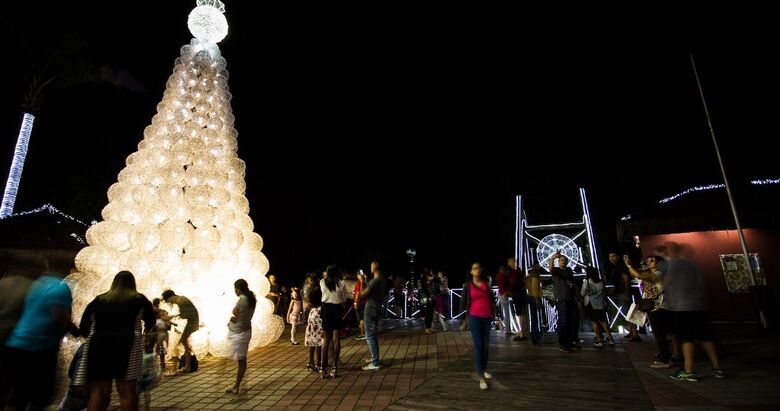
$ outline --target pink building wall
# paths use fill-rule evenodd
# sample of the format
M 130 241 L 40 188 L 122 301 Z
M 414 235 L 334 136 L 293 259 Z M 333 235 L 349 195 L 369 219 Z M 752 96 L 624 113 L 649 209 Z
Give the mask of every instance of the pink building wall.
M 742 253 L 737 230 L 720 230 L 670 234 L 640 236 L 640 244 L 644 256 L 652 255 L 655 248 L 667 241 L 673 241 L 682 245 L 682 254 L 697 264 L 706 277 L 706 288 L 709 301 L 710 311 L 713 320 L 755 320 L 754 308 L 750 294 L 736 294 L 728 293 L 724 275 L 720 263 L 719 255 Z M 780 262 L 778 258 L 778 245 L 780 245 L 780 234 L 774 231 L 757 229 L 745 229 L 744 231 L 749 252 L 758 254 L 766 276 L 768 284 L 774 295 L 774 301 L 777 302 L 780 289 Z

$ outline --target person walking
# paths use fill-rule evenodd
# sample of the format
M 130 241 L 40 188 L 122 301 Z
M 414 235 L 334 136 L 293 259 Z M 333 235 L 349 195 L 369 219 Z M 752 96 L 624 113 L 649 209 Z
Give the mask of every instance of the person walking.
M 461 301 L 461 311 L 468 311 L 468 317 L 467 321 L 473 342 L 475 368 L 479 377 L 479 387 L 483 390 L 488 389 L 487 380 L 493 377 L 487 370 L 490 330 L 493 320 L 495 303 L 489 280 L 484 274 L 483 268 L 479 262 L 471 264 L 470 280 L 463 284 L 463 297 Z M 462 328 L 465 328 L 465 321 Z
M 81 334 L 71 319 L 72 297 L 70 288 L 53 273 L 43 273 L 29 287 L 20 316 L 5 343 L 4 358 L 1 362 L 0 374 L 3 375 L 4 393 L 9 395 L 5 405 L 12 409 L 42 410 L 50 403 L 55 392 L 57 360 L 61 339 L 66 332 L 70 332 L 74 337 Z M 3 290 L 4 297 L 12 290 Z
M 673 316 L 674 332 L 681 344 L 684 361 L 683 368 L 672 375 L 672 379 L 694 382 L 700 379 L 694 368 L 694 343 L 698 341 L 711 362 L 714 377 L 720 379 L 727 378 L 720 366 L 719 360 L 714 341 L 715 334 L 709 316 L 704 287 L 705 277 L 696 265 L 689 260 L 681 256 L 679 243 L 667 242 L 663 257 L 668 258 L 660 269 L 663 279 L 664 303 Z

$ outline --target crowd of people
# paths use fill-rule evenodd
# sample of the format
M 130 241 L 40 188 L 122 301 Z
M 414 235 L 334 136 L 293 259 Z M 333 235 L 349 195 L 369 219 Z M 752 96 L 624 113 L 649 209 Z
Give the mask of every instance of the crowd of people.
M 705 305 L 702 274 L 694 264 L 681 256 L 679 244 L 670 242 L 642 260 L 637 268 L 627 255 L 609 252 L 607 265 L 602 273 L 596 267 L 570 263 L 567 257 L 559 253 L 551 255 L 546 269 L 536 264 L 524 273 L 517 269 L 515 260 L 511 258 L 492 276 L 486 274 L 483 266 L 478 261 L 471 265 L 470 274 L 462 287 L 460 313 L 466 313 L 461 329 L 470 331 L 473 340 L 475 369 L 479 375 L 481 389 L 487 389 L 491 374 L 487 371 L 489 340 L 492 328 L 501 329 L 516 342 L 529 338 L 533 344 L 539 345 L 545 326 L 544 300 L 555 306 L 554 323 L 545 325 L 557 333 L 559 352 L 568 354 L 578 352 L 584 342 L 579 336 L 582 321 L 589 322 L 594 335 L 592 346 L 596 348 L 614 347 L 616 343 L 611 328 L 618 323 L 627 332 L 621 337 L 628 342 L 641 342 L 640 330 L 650 328 L 655 337 L 658 353 L 648 364 L 651 368 L 672 368 L 678 363 L 682 368 L 670 376 L 676 380 L 696 381 L 700 378 L 693 369 L 693 347 L 698 341 L 712 362 L 714 378 L 725 378 L 717 357 L 712 329 Z M 350 313 L 357 313 L 359 333 L 355 339 L 368 341 L 370 361 L 363 369 L 374 370 L 380 367 L 376 329 L 380 317 L 399 308 L 392 301 L 407 301 L 407 283 L 397 280 L 399 276 L 383 278 L 378 262 L 371 264 L 372 281 L 368 283 L 360 271 L 351 297 L 345 274 L 331 266 L 321 276 L 310 274 L 303 287 L 303 318 L 308 318 L 305 343 L 310 350 L 307 368 L 326 377 L 336 375 L 343 327 Z M 441 323 L 441 330 L 448 330 L 444 304 L 449 302 L 449 282 L 443 272 L 426 269 L 416 284 L 419 307 L 426 333 L 432 333 L 434 321 Z M 297 321 L 297 316 L 287 316 L 290 323 Z M 374 300 L 366 301 L 363 295 L 371 295 Z M 333 365 L 329 368 L 329 358 L 333 358 Z M 295 332 L 290 334 L 293 344 Z M 298 310 L 290 307 L 289 313 Z
M 151 400 L 149 393 L 159 382 L 161 376 L 197 370 L 197 360 L 188 339 L 200 326 L 199 312 L 191 300 L 168 289 L 152 301 L 137 291 L 133 274 L 124 270 L 116 274 L 110 288 L 87 305 L 78 326 L 71 321 L 72 293 L 60 277 L 46 272 L 35 279 L 9 275 L 0 279 L 0 349 L 0 409 L 42 409 L 51 402 L 55 389 L 55 370 L 60 343 L 65 333 L 84 338 L 67 372 L 71 382 L 59 409 L 107 409 L 114 382 L 122 409 L 138 409 L 141 392 L 147 408 Z M 543 333 L 543 299 L 555 305 L 559 352 L 570 354 L 581 350 L 580 321 L 589 321 L 594 334 L 593 347 L 600 348 L 616 345 L 608 316 L 621 318 L 627 326 L 626 341 L 640 342 L 639 329 L 650 324 L 659 352 L 648 366 L 658 368 L 682 367 L 670 377 L 678 380 L 696 381 L 700 378 L 694 369 L 694 345 L 698 341 L 711 362 L 715 378 L 726 378 L 720 366 L 704 294 L 702 274 L 691 261 L 681 257 L 679 244 L 669 242 L 636 264 L 629 256 L 610 253 L 604 273 L 588 265 L 575 273 L 566 256 L 556 252 L 550 257 L 546 269 L 536 264 L 523 274 L 512 257 L 490 277 L 478 261 L 472 264 L 460 295 L 460 313 L 465 313 L 462 330 L 468 329 L 472 337 L 475 368 L 481 389 L 488 389 L 492 376 L 488 371 L 491 328 L 502 329 L 505 335 L 539 344 Z M 399 290 L 399 276 L 386 278 L 378 261 L 371 262 L 369 277 L 360 270 L 352 277 L 333 265 L 320 274 L 310 273 L 301 287 L 284 288 L 269 274 L 270 290 L 266 296 L 291 326 L 289 343 L 299 346 L 298 331 L 303 329 L 303 342 L 309 353 L 306 368 L 325 379 L 339 376 L 341 341 L 348 325 L 357 328 L 356 340 L 366 340 L 367 360 L 361 369 L 372 372 L 382 368 L 378 336 L 379 320 L 398 308 L 393 299 L 406 303 L 405 280 Z M 225 391 L 239 396 L 247 366 L 247 353 L 252 334 L 251 320 L 258 300 L 245 280 L 239 279 L 233 285 L 238 300 L 227 323 L 230 347 L 237 362 L 236 380 Z M 445 273 L 426 269 L 416 283 L 419 309 L 424 321 L 424 333 L 434 333 L 434 321 L 445 331 L 452 328 L 446 323 L 450 286 Z
M 108 408 L 114 383 L 122 410 L 138 410 L 140 394 L 144 394 L 145 408 L 149 408 L 151 400 L 150 391 L 159 384 L 165 368 L 168 376 L 197 370 L 197 361 L 190 343 L 190 337 L 200 326 L 198 310 L 190 299 L 165 289 L 153 302 L 137 291 L 135 277 L 129 271 L 121 271 L 115 275 L 109 290 L 95 297 L 85 308 L 78 326 L 72 322 L 72 295 L 69 287 L 57 274 L 45 272 L 33 280 L 25 276 L 7 276 L 0 279 L 2 294 L 0 301 L 0 409 L 27 410 L 42 410 L 52 402 L 57 387 L 56 374 L 58 353 L 64 334 L 84 338 L 72 358 L 68 373 L 70 382 L 66 393 L 57 407 L 61 410 L 104 410 Z M 238 394 L 246 368 L 246 357 L 252 330 L 251 321 L 257 301 L 245 280 L 239 279 L 233 284 L 238 300 L 227 323 L 229 341 L 233 356 L 238 361 L 236 381 L 225 391 Z M 166 354 L 170 354 L 170 366 L 166 366 Z M 180 357 L 179 344 L 185 349 Z M 168 310 L 161 308 L 161 302 L 165 303 Z

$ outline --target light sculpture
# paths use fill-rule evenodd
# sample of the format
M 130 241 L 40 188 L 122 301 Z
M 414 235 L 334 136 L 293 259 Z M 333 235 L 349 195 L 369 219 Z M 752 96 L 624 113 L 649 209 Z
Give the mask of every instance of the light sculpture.
M 168 288 L 191 299 L 199 310 L 202 328 L 192 336 L 194 351 L 201 355 L 228 356 L 227 323 L 237 298 L 233 289 L 233 281 L 244 278 L 258 297 L 250 348 L 266 345 L 279 338 L 284 328 L 282 317 L 273 315 L 273 304 L 264 297 L 271 286 L 265 277 L 270 265 L 262 250 L 263 240 L 254 230 L 245 191 L 245 164 L 237 155 L 237 135 L 231 110 L 226 63 L 215 43 L 222 39 L 227 31 L 227 23 L 222 13 L 224 7 L 216 0 L 202 0 L 190 16 L 190 27 L 196 38 L 182 48 L 157 111 L 138 146 L 138 150 L 128 156 L 125 167 L 107 193 L 109 202 L 102 211 L 103 220 L 89 228 L 85 237 L 89 245 L 79 252 L 75 260 L 77 271 L 66 278 L 74 294 L 74 312 L 78 316 L 95 296 L 108 290 L 114 275 L 121 270 L 128 270 L 135 275 L 139 290 L 152 300 Z

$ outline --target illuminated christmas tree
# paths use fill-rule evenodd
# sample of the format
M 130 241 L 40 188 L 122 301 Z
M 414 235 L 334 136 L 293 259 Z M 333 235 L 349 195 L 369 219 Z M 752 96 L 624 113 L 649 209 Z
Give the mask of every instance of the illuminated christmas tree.
M 135 275 L 139 290 L 152 300 L 168 288 L 191 299 L 199 309 L 202 327 L 191 339 L 196 354 L 229 355 L 226 325 L 237 298 L 233 290 L 233 281 L 243 277 L 258 297 L 250 348 L 266 345 L 280 337 L 284 327 L 282 319 L 272 313 L 272 304 L 264 297 L 270 289 L 265 275 L 270 265 L 262 252 L 263 239 L 255 232 L 245 192 L 245 163 L 237 157 L 237 134 L 231 109 L 226 64 L 216 44 L 226 36 L 228 27 L 222 3 L 217 0 L 199 0 L 189 17 L 188 25 L 195 39 L 182 48 L 152 122 L 145 130 L 137 151 L 129 156 L 115 183 L 108 190 L 108 204 L 102 211 L 103 220 L 90 228 L 86 233 L 89 246 L 80 251 L 75 262 L 78 271 L 67 278 L 74 295 L 74 312 L 78 316 L 95 296 L 108 290 L 114 275 L 121 270 L 128 270 Z

